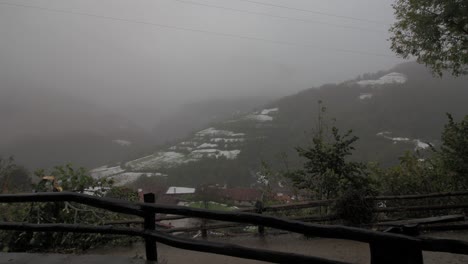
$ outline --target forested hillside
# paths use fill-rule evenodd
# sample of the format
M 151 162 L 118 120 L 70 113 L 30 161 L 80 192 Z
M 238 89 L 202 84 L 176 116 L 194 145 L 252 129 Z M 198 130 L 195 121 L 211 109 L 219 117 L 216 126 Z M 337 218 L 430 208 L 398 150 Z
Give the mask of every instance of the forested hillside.
M 0 156 L 14 156 L 17 162 L 24 165 L 30 169 L 45 168 L 69 162 L 84 166 L 92 166 L 125 158 L 148 140 L 148 136 L 131 121 L 100 106 L 70 95 L 64 92 L 51 89 L 33 90 L 16 85 L 5 85 L 5 89 L 0 90 L 0 117 L 2 121 L 2 128 L 0 142 Z
M 55 89 L 30 90 L 16 84 L 4 84 L 5 89 L 0 89 L 0 118 L 2 122 L 2 128 L 0 140 L 0 156 L 14 156 L 16 161 L 31 170 L 39 168 L 46 168 L 70 162 L 76 165 L 93 168 L 102 164 L 122 161 L 137 157 L 155 149 L 166 142 L 171 142 L 185 137 L 195 130 L 201 128 L 211 122 L 222 120 L 229 118 L 236 113 L 245 113 L 255 105 L 263 104 L 268 101 L 269 97 L 214 99 L 201 102 L 188 104 L 175 111 L 168 113 L 161 113 L 155 108 L 142 108 L 130 106 L 126 108 L 103 106 L 95 102 Z
M 468 113 L 468 99 L 467 79 L 450 77 L 438 78 L 434 77 L 422 66 L 412 63 L 397 66 L 389 71 L 363 75 L 354 80 L 310 89 L 281 99 L 258 109 L 248 114 L 242 114 L 221 122 L 216 122 L 182 141 L 164 147 L 141 158 L 113 165 L 111 169 L 105 166 L 93 171 L 96 177 L 114 176 L 126 183 L 145 172 L 159 173 L 167 176 L 168 181 L 175 184 L 192 185 L 203 183 L 215 183 L 235 185 L 248 185 L 255 181 L 256 174 L 260 169 L 263 160 L 275 168 L 286 166 L 296 167 L 302 162 L 297 156 L 295 147 L 309 144 L 313 131 L 316 126 L 319 110 L 319 101 L 327 108 L 325 120 L 343 130 L 352 129 L 360 139 L 356 145 L 357 150 L 351 159 L 367 162 L 377 162 L 384 166 L 395 165 L 406 150 L 420 153 L 421 157 L 431 154 L 429 144 L 436 146 L 440 143 L 440 133 L 447 120 L 446 113 L 451 113 L 457 119 Z

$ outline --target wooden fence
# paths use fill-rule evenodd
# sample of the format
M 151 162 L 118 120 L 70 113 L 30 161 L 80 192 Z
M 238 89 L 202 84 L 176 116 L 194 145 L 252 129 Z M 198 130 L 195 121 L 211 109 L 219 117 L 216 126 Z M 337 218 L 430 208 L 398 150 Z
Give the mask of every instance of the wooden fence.
M 171 206 L 154 204 L 154 194 L 144 195 L 147 203 L 131 202 L 115 199 L 97 197 L 76 193 L 61 192 L 63 193 L 43 193 L 8 195 L 0 195 L 0 203 L 53 202 L 74 202 L 119 213 L 137 216 L 144 218 L 144 228 L 140 229 L 124 227 L 109 226 L 97 226 L 54 223 L 55 224 L 5 223 L 0 223 L 0 229 L 39 232 L 60 232 L 93 233 L 139 236 L 145 239 L 147 261 L 157 261 L 157 253 L 156 242 L 183 249 L 224 255 L 276 263 L 314 263 L 318 264 L 333 263 L 346 263 L 317 257 L 260 249 L 254 249 L 231 244 L 196 240 L 172 236 L 155 228 L 155 213 L 178 215 L 206 219 L 263 226 L 311 236 L 359 241 L 369 244 L 372 264 L 402 263 L 423 263 L 422 251 L 428 251 L 443 252 L 468 255 L 468 242 L 458 240 L 407 236 L 403 235 L 335 225 L 325 225 L 315 224 L 246 212 L 223 212 L 177 206 Z
M 272 213 L 293 211 L 298 210 L 324 207 L 328 208 L 333 205 L 337 200 L 321 200 L 300 202 L 292 204 L 285 204 L 266 206 L 261 206 L 261 208 L 249 207 L 236 210 L 236 212 L 252 212 L 261 214 L 266 213 Z M 463 203 L 457 204 L 449 204 L 439 205 L 435 204 L 429 205 L 407 206 L 387 207 L 375 207 L 372 212 L 376 213 L 414 212 L 426 211 L 430 212 L 443 210 L 464 209 L 468 209 L 468 204 Z M 395 201 L 401 201 L 455 197 L 468 197 L 468 191 L 462 191 L 458 192 L 450 192 L 410 195 L 399 195 L 387 196 L 367 197 L 373 202 L 384 201 L 388 202 Z M 164 231 L 169 233 L 184 232 L 192 232 L 201 231 L 205 238 L 207 234 L 207 230 L 211 230 L 240 227 L 248 225 L 240 223 L 214 223 L 207 225 L 202 223 L 198 226 L 173 228 Z M 307 222 L 313 222 L 320 223 L 338 220 L 340 218 L 332 213 L 327 215 L 313 215 L 298 217 L 291 217 L 287 219 Z M 457 224 L 449 225 L 429 227 L 424 227 L 425 230 L 451 230 L 450 226 L 455 230 L 468 229 L 468 224 Z M 143 225 L 145 221 L 138 219 L 128 219 L 130 220 L 111 221 L 104 223 L 110 225 L 125 225 L 129 226 L 133 224 L 139 224 Z M 156 217 L 156 221 L 188 219 L 188 216 L 174 215 Z M 264 231 L 260 226 L 259 231 L 260 236 Z M 386 221 L 393 221 L 391 219 Z

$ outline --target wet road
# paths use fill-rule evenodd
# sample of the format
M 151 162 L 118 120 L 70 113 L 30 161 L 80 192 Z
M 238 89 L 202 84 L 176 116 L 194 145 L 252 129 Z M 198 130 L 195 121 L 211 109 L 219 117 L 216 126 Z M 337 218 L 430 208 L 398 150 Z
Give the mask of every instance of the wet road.
M 370 263 L 370 256 L 368 244 L 346 240 L 315 238 L 311 238 L 307 239 L 300 235 L 288 234 L 289 235 L 268 236 L 264 239 L 252 236 L 237 237 L 229 238 L 214 238 L 213 240 L 222 242 L 231 243 L 254 248 L 262 248 L 280 251 L 297 253 L 353 263 L 366 264 Z M 165 264 L 177 264 L 181 263 L 200 264 L 212 263 L 235 264 L 251 264 L 264 263 L 266 262 L 255 261 L 205 253 L 195 252 L 174 248 L 160 244 L 158 244 L 159 261 Z M 452 264 L 464 264 L 468 263 L 468 256 L 445 253 L 424 252 L 424 264 L 439 264 L 443 263 Z M 101 249 L 90 252 L 96 254 L 103 254 L 127 256 L 144 256 L 144 246 L 141 244 L 137 244 L 132 247 Z M 445 232 L 431 234 L 431 236 L 468 240 L 468 233 Z

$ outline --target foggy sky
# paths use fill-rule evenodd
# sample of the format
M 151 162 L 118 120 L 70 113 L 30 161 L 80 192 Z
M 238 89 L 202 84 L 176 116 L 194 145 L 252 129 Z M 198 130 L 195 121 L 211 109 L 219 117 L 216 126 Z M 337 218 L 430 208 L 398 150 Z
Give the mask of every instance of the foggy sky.
M 262 94 L 284 95 L 326 83 L 343 81 L 364 73 L 387 69 L 402 61 L 394 56 L 389 49 L 387 30 L 393 20 L 392 0 L 330 0 L 322 1 L 300 0 L 256 0 L 261 2 L 319 11 L 344 16 L 349 16 L 379 22 L 371 23 L 261 5 L 238 0 L 191 0 L 194 2 L 294 18 L 368 29 L 373 31 L 337 27 L 310 22 L 299 21 L 242 13 L 167 0 L 1 0 L 0 3 L 14 3 L 54 9 L 171 26 L 295 44 L 284 44 L 168 28 L 152 25 L 16 6 L 0 5 L 0 90 L 8 83 L 18 83 L 30 89 L 45 87 L 67 91 L 75 95 L 87 98 L 104 105 L 117 105 L 159 106 L 166 109 L 187 101 L 194 101 L 212 97 L 257 95 Z M 372 56 L 336 51 L 344 49 L 355 51 L 381 54 L 389 56 Z

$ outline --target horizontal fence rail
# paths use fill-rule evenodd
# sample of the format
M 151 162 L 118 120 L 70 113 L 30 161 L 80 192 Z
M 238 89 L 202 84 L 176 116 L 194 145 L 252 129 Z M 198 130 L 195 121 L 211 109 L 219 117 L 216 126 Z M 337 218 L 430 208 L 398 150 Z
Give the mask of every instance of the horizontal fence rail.
M 161 243 L 174 247 L 187 250 L 211 253 L 243 258 L 270 262 L 275 263 L 297 263 L 320 264 L 351 264 L 344 262 L 324 259 L 318 257 L 306 256 L 298 254 L 272 251 L 263 249 L 253 249 L 233 244 L 195 240 L 172 236 L 160 232 L 127 228 L 108 226 L 89 226 L 66 224 L 36 224 L 14 223 L 0 223 L 0 229 L 7 230 L 32 231 L 39 232 L 64 232 L 87 233 L 94 233 L 118 235 L 138 236 L 145 238 L 152 238 Z
M 413 206 L 404 206 L 392 207 L 374 208 L 372 212 L 376 213 L 408 212 L 425 211 L 431 211 L 457 209 L 461 209 L 468 208 L 468 204 L 453 204 L 451 205 L 435 205 Z M 432 198 L 434 198 L 468 196 L 468 191 L 461 191 L 459 192 L 446 192 L 425 194 L 409 195 L 393 195 L 383 196 L 367 197 L 366 199 L 374 201 L 384 201 L 407 200 L 414 200 Z M 334 204 L 337 200 L 331 199 L 327 200 L 322 200 L 301 202 L 290 204 L 286 204 L 267 206 L 263 207 L 261 211 L 265 212 L 292 211 L 293 210 L 308 209 L 318 207 L 326 207 Z M 340 219 L 335 215 L 300 217 L 290 219 L 308 222 L 320 222 L 338 220 Z M 144 221 L 137 219 L 132 220 L 114 221 L 105 222 L 105 224 L 140 224 Z M 186 219 L 191 217 L 178 215 L 169 215 L 171 216 L 157 217 L 157 221 Z M 248 207 L 235 210 L 237 212 L 258 212 L 258 209 L 253 207 Z M 194 229 L 192 228 L 186 229 L 191 231 Z M 208 225 L 206 229 L 210 229 Z M 217 229 L 214 225 L 213 229 Z
M 390 263 L 388 262 L 381 262 L 385 257 L 382 252 L 397 254 L 398 249 L 412 249 L 417 253 L 423 250 L 462 254 L 468 255 L 468 242 L 456 240 L 420 237 L 412 237 L 398 234 L 381 232 L 345 226 L 315 224 L 246 212 L 234 212 L 216 211 L 178 206 L 173 206 L 136 202 L 130 202 L 117 199 L 97 197 L 78 193 L 60 192 L 62 193 L 42 193 L 7 195 L 0 195 L 0 203 L 53 202 L 74 202 L 119 213 L 137 216 L 145 218 L 145 228 L 149 218 L 154 223 L 156 214 L 167 214 L 245 224 L 268 227 L 311 236 L 352 240 L 371 244 L 372 263 Z M 58 224 L 0 223 L 0 229 L 10 230 L 60 232 L 97 233 L 139 236 L 148 241 L 155 241 L 179 248 L 271 262 L 278 263 L 345 263 L 295 254 L 285 253 L 259 249 L 251 249 L 235 245 L 188 239 L 171 236 L 165 231 L 146 229 L 136 229 L 107 226 L 90 226 Z M 321 201 L 309 202 L 309 207 L 327 205 L 334 201 Z M 305 202 L 295 208 L 305 208 Z M 405 199 L 419 199 L 413 196 Z M 284 209 L 284 205 L 275 207 Z M 378 251 L 377 248 L 385 248 Z
M 427 194 L 407 195 L 396 195 L 384 196 L 368 197 L 368 199 L 377 200 L 409 200 L 414 199 L 435 198 L 447 197 L 464 196 L 468 196 L 468 191 L 460 191 L 458 192 L 449 192 L 433 193 Z
M 401 212 L 420 211 L 441 210 L 457 209 L 468 208 L 468 204 L 454 204 L 452 205 L 437 205 L 417 206 L 412 206 L 392 207 L 380 208 L 376 208 L 372 211 L 377 212 Z
M 198 218 L 202 218 L 221 221 L 244 223 L 255 225 L 260 225 L 306 235 L 330 238 L 337 238 L 353 240 L 367 243 L 379 241 L 390 241 L 412 243 L 418 242 L 416 238 L 395 234 L 384 233 L 351 227 L 332 225 L 321 225 L 292 220 L 288 220 L 276 217 L 243 212 L 232 212 L 218 211 L 178 206 L 174 206 L 155 204 L 148 204 L 140 202 L 131 202 L 110 198 L 95 197 L 83 194 L 62 192 L 60 193 L 42 193 L 7 195 L 0 195 L 0 203 L 48 202 L 68 201 L 80 203 L 99 208 L 115 212 L 140 216 L 144 217 L 146 212 L 181 215 Z

